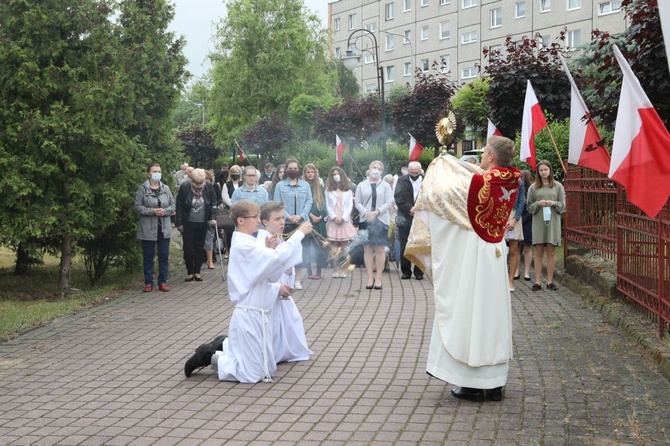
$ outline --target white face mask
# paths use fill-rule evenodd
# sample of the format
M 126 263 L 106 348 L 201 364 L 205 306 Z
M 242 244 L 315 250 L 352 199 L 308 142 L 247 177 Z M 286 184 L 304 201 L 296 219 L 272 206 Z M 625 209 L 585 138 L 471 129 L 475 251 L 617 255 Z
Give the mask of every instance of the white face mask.
M 401 168 L 401 173 L 402 175 L 406 175 L 408 174 L 408 170 L 403 168 L 402 170 Z
M 339 174 L 335 174 L 334 176 L 333 174 L 333 180 L 338 183 L 341 181 L 341 176 Z
M 151 174 L 151 177 L 152 181 L 156 182 L 160 182 L 162 177 L 161 173 L 159 172 L 155 172 Z
M 381 178 L 381 170 L 377 169 L 371 169 L 370 172 L 370 177 L 373 179 L 377 180 Z

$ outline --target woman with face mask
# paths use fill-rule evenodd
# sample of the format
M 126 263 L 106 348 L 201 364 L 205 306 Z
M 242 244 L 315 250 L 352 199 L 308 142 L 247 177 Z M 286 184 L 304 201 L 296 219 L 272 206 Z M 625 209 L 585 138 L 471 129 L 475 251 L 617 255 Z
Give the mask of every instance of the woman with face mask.
M 204 169 L 196 169 L 192 172 L 190 181 L 183 183 L 180 187 L 176 202 L 176 227 L 182 234 L 184 255 L 184 259 L 187 270 L 186 282 L 199 281 L 203 280 L 200 274 L 201 267 L 204 260 L 204 252 L 203 248 L 207 232 L 208 226 L 215 226 L 218 210 L 218 204 L 214 186 L 206 180 L 206 175 Z
M 385 251 L 388 247 L 388 233 L 390 221 L 389 211 L 393 201 L 393 192 L 388 183 L 382 180 L 384 166 L 381 162 L 376 160 L 370 164 L 368 172 L 367 179 L 359 184 L 356 189 L 355 204 L 360 216 L 359 233 L 364 239 L 364 261 L 368 278 L 366 289 L 382 290 L 382 275 L 384 268 L 386 254 Z
M 137 236 L 142 242 L 145 286 L 144 292 L 152 292 L 154 285 L 154 257 L 157 250 L 159 265 L 158 290 L 165 292 L 169 291 L 167 284 L 169 265 L 169 253 L 170 239 L 172 235 L 172 227 L 170 217 L 175 211 L 175 199 L 169 187 L 162 182 L 162 174 L 160 164 L 153 163 L 147 170 L 147 180 L 139 188 L 135 197 L 134 208 L 140 215 Z
M 333 278 L 343 278 L 347 277 L 347 270 L 343 264 L 347 256 L 347 248 L 348 244 L 356 235 L 356 230 L 351 222 L 351 213 L 353 209 L 353 194 L 351 188 L 351 183 L 345 172 L 341 168 L 336 166 L 331 169 L 326 180 L 326 200 L 328 219 L 326 226 L 327 236 L 332 245 L 340 250 L 338 258 L 333 259 L 334 265 L 334 269 Z
M 233 165 L 228 172 L 228 179 L 223 188 L 221 194 L 222 203 L 227 212 L 232 204 L 232 197 L 235 191 L 244 184 L 241 166 Z M 224 232 L 225 242 L 224 259 L 228 259 L 228 251 L 231 244 L 233 229 L 225 229 Z

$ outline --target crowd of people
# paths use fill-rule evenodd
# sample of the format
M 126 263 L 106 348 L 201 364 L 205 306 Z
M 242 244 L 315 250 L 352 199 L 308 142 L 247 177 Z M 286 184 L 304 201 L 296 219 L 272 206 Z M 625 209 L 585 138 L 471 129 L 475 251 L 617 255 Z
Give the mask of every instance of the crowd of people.
M 401 280 L 423 280 L 425 270 L 444 286 L 440 293 L 476 297 L 480 291 L 469 289 L 450 289 L 457 285 L 442 283 L 448 277 L 472 262 L 473 268 L 492 259 L 462 256 L 443 261 L 438 272 L 427 259 L 414 255 L 408 241 L 430 224 L 426 216 L 418 220 L 415 213 L 426 210 L 426 203 L 420 204 L 422 190 L 438 190 L 448 202 L 439 212 L 447 212 L 463 194 L 448 195 L 457 175 L 426 177 L 420 163 L 404 161 L 396 175 L 384 174 L 385 165 L 377 159 L 369 164 L 364 180 L 355 185 L 342 168 L 334 165 L 322 179 L 318 166 L 291 158 L 276 167 L 269 163 L 260 171 L 254 167 L 223 164 L 218 172 L 195 169 L 184 163 L 174 176 L 175 195 L 163 179 L 160 165 L 152 164 L 147 170 L 147 180 L 139 187 L 134 204 L 141 218 L 137 234 L 143 245 L 145 292 L 154 290 L 154 256 L 158 254 L 159 272 L 157 281 L 159 290 L 167 292 L 169 247 L 173 224 L 182 235 L 186 282 L 204 280 L 200 273 L 203 264 L 212 269 L 217 261 L 214 243 L 220 243 L 223 259 L 228 259 L 228 291 L 236 306 L 228 333 L 199 346 L 185 365 L 185 375 L 211 364 L 221 379 L 245 382 L 271 381 L 278 362 L 307 360 L 310 356 L 300 314 L 290 295 L 303 288 L 301 281 L 322 279 L 326 268 L 332 268 L 332 278 L 345 279 L 357 264 L 365 269 L 366 290 L 382 290 L 393 241 L 399 242 Z M 494 141 L 485 147 L 480 167 L 470 160 L 455 160 L 464 184 L 479 179 L 492 182 L 485 172 L 492 169 L 516 172 L 500 200 L 514 198 L 492 239 L 474 229 L 474 240 L 503 245 L 507 254 L 503 295 L 515 291 L 515 279 L 534 280 L 533 292 L 542 289 L 542 261 L 546 252 L 546 289 L 557 290 L 553 280 L 556 247 L 561 245 L 560 214 L 566 211 L 563 187 L 555 180 L 550 162 L 539 161 L 534 180 L 530 171 L 518 172 L 511 162 L 509 141 Z M 499 398 L 507 368 L 507 353 L 483 346 L 476 362 L 454 365 L 443 353 L 440 341 L 432 341 L 428 370 L 431 375 L 462 386 L 453 392 L 455 397 L 478 400 Z M 449 333 L 440 333 L 441 318 L 450 319 L 437 309 L 433 339 L 461 339 L 470 321 L 451 322 Z M 451 249 L 472 235 L 444 230 L 439 239 L 449 240 L 455 235 Z M 498 345 L 507 338 L 507 326 L 498 328 Z M 454 308 L 472 315 L 458 300 Z M 481 367 L 493 358 L 500 367 Z M 448 271 L 443 267 L 450 262 L 459 262 Z M 469 253 L 475 245 L 457 248 Z M 535 265 L 534 278 L 529 275 L 533 259 Z M 475 380 L 460 378 L 471 375 L 476 368 Z M 361 250 L 360 261 L 355 261 L 357 247 Z

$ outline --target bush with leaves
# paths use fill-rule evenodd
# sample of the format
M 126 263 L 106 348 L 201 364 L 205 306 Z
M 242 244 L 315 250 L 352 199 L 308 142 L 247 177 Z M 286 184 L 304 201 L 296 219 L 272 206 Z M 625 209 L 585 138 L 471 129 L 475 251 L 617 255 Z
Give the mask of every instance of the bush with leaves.
M 219 166 L 214 164 L 215 159 L 219 156 L 220 152 L 216 145 L 211 132 L 207 126 L 198 123 L 185 126 L 178 131 L 177 137 L 181 142 L 184 148 L 184 153 L 190 160 L 190 164 L 195 167 L 210 169 Z
M 433 146 L 435 156 L 440 148 L 435 137 L 435 125 L 441 113 L 449 109 L 451 105 L 450 101 L 456 90 L 454 83 L 450 81 L 448 75 L 442 72 L 437 64 L 433 64 L 432 71 L 425 73 L 417 70 L 415 84 L 410 94 L 401 96 L 391 104 L 393 130 L 400 140 L 406 139 L 409 132 L 428 150 Z M 456 138 L 462 132 L 462 128 L 457 130 Z
M 491 119 L 503 135 L 514 135 L 521 128 L 527 80 L 530 80 L 539 102 L 543 109 L 547 110 L 560 120 L 569 117 L 570 107 L 570 85 L 566 75 L 562 70 L 558 55 L 565 51 L 557 41 L 546 47 L 539 42 L 540 36 L 536 34 L 535 38 L 524 37 L 516 42 L 509 35 L 504 42 L 505 54 L 497 54 L 489 59 L 489 63 L 484 70 L 484 76 L 489 79 L 489 87 L 486 97 L 491 113 Z M 564 31 L 558 39 L 564 41 Z M 484 49 L 484 54 L 488 56 L 488 49 Z
M 276 113 L 271 113 L 268 117 L 258 120 L 243 133 L 239 142 L 247 155 L 255 154 L 263 161 L 275 162 L 281 152 L 283 146 L 290 141 L 292 141 L 294 136 L 294 130 Z
M 319 109 L 314 113 L 314 131 L 317 138 L 321 141 L 334 144 L 336 133 L 342 138 L 348 138 L 348 142 L 357 145 L 364 141 L 371 143 L 381 140 L 381 109 L 378 97 L 370 95 L 363 98 L 347 97 L 342 104 L 336 105 L 329 110 Z
M 622 74 L 611 47 L 615 43 L 624 55 L 653 105 L 666 125 L 670 125 L 670 76 L 658 10 L 657 0 L 642 1 L 622 0 L 622 6 L 626 11 L 626 16 L 631 24 L 622 35 L 613 35 L 606 31 L 596 29 L 592 31 L 592 41 L 585 46 L 585 52 L 573 62 L 579 69 L 575 76 L 580 85 L 585 100 L 590 106 L 591 116 L 598 122 L 602 122 L 609 130 L 613 129 L 618 109 Z

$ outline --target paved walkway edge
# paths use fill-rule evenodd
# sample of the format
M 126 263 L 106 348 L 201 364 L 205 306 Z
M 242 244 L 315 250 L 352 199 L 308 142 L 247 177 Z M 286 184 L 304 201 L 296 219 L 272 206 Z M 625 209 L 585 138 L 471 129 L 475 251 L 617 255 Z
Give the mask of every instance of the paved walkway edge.
M 559 281 L 584 299 L 593 308 L 601 313 L 606 321 L 622 330 L 628 339 L 642 348 L 653 360 L 661 374 L 670 382 L 670 347 L 666 345 L 659 339 L 657 324 L 652 321 L 621 298 L 616 291 L 616 276 L 601 267 L 592 264 L 581 256 L 573 255 L 565 258 L 564 268 L 557 267 L 555 275 L 559 278 Z

